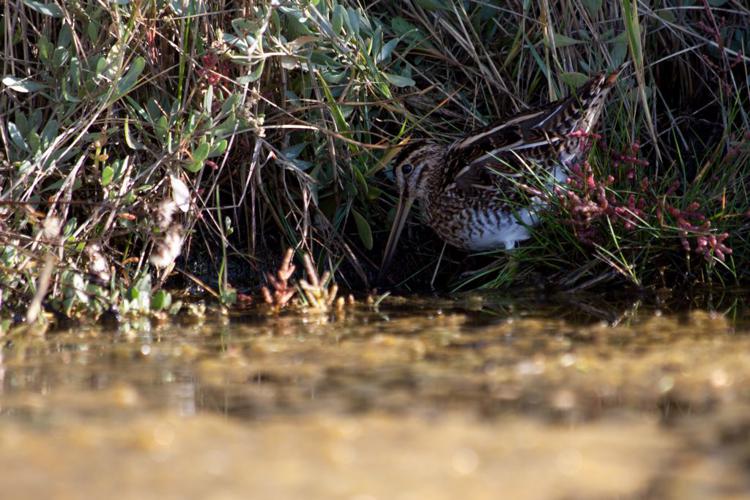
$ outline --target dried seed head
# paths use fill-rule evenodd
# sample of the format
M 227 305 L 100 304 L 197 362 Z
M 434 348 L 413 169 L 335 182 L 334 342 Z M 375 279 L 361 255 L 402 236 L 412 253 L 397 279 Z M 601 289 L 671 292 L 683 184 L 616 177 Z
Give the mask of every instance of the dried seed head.
M 172 222 L 174 214 L 178 207 L 175 201 L 171 199 L 163 199 L 157 206 L 154 216 L 156 225 L 160 230 L 165 231 L 169 228 Z
M 109 282 L 111 275 L 107 260 L 102 253 L 102 249 L 99 243 L 91 243 L 86 247 L 84 252 L 88 259 L 88 272 L 96 277 L 100 282 Z
M 52 215 L 48 215 L 43 222 L 42 235 L 43 240 L 50 243 L 55 242 L 59 238 L 62 227 L 62 222 L 60 218 L 56 216 Z
M 179 256 L 184 241 L 183 230 L 181 226 L 175 224 L 169 228 L 164 236 L 156 242 L 154 249 L 150 257 L 150 261 L 156 268 L 161 269 L 166 268 L 173 263 L 175 259 Z

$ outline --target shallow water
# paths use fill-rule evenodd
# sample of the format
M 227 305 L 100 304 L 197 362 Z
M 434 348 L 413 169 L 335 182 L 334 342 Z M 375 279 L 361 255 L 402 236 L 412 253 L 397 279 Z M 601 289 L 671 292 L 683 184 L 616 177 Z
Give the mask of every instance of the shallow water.
M 649 308 L 636 301 L 614 303 L 599 297 L 560 297 L 542 302 L 473 295 L 454 299 L 389 299 L 377 310 L 362 304 L 331 315 L 309 314 L 259 315 L 229 318 L 217 313 L 165 323 L 138 321 L 109 330 L 86 326 L 40 335 L 7 335 L 0 363 L 0 453 L 4 498 L 210 498 L 391 499 L 746 498 L 750 493 L 750 330 L 743 297 L 703 302 L 711 308 Z

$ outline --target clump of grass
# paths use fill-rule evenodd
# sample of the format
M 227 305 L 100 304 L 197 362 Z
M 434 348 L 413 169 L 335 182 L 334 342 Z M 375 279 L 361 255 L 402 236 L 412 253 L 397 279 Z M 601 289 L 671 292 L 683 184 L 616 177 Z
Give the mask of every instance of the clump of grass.
M 641 155 L 650 161 L 648 201 L 643 217 L 619 216 L 603 240 L 606 217 L 599 217 L 597 247 L 581 241 L 575 226 L 546 222 L 536 233 L 535 242 L 517 252 L 511 265 L 503 255 L 470 282 L 500 287 L 523 281 L 532 268 L 553 269 L 562 284 L 594 279 L 612 271 L 644 286 L 666 275 L 658 269 L 674 268 L 673 277 L 696 282 L 748 280 L 747 167 L 749 163 L 748 66 L 750 11 L 739 2 L 687 7 L 675 0 L 653 8 L 637 2 L 445 0 L 364 3 L 354 0 L 236 2 L 229 0 L 181 2 L 35 2 L 7 1 L 2 25 L 3 55 L 0 95 L 0 297 L 4 311 L 27 311 L 47 263 L 52 262 L 44 305 L 68 316 L 173 308 L 161 289 L 175 274 L 189 278 L 227 303 L 259 289 L 273 249 L 288 246 L 313 256 L 318 269 L 335 269 L 335 282 L 350 288 L 366 288 L 377 271 L 393 199 L 392 185 L 383 173 L 391 146 L 409 134 L 455 138 L 478 126 L 540 102 L 561 97 L 591 74 L 632 58 L 635 78 L 620 83 L 601 132 L 615 148 L 641 141 Z M 626 200 L 639 191 L 597 146 L 588 160 L 597 179 L 616 178 L 604 191 L 635 215 Z M 442 247 L 425 232 L 424 244 L 404 256 L 403 267 L 417 285 L 431 281 Z M 44 220 L 60 220 L 59 240 L 42 240 Z M 693 217 L 696 202 L 705 221 Z

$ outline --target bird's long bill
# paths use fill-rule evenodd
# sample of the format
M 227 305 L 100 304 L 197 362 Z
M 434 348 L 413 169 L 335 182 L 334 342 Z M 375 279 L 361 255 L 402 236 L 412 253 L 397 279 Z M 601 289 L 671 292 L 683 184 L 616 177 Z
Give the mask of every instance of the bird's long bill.
M 387 242 L 385 251 L 379 274 L 378 281 L 381 282 L 384 277 L 389 267 L 396 250 L 398 241 L 405 224 L 406 220 L 415 199 L 402 193 L 399 199 L 396 213 L 391 231 Z

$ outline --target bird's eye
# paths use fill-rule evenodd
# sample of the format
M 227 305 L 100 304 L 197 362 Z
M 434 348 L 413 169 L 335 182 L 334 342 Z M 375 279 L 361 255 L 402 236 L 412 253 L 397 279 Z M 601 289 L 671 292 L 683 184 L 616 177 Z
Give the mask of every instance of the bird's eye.
M 410 174 L 413 170 L 413 165 L 411 164 L 404 164 L 401 169 L 403 174 L 406 175 Z

